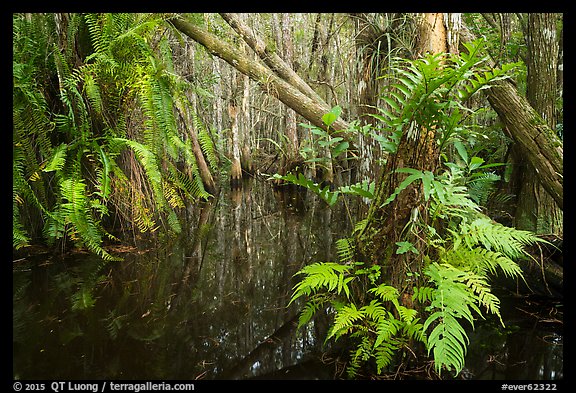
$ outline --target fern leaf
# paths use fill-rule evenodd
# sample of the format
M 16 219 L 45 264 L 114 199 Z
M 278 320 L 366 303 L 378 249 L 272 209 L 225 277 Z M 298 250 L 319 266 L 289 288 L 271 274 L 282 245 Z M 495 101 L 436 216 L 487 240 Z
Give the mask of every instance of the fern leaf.
M 356 321 L 360 320 L 364 317 L 364 313 L 361 309 L 357 309 L 353 303 L 344 306 L 337 310 L 336 314 L 334 318 L 334 322 L 330 329 L 324 342 L 335 336 L 336 340 L 346 334 L 350 332 Z
M 349 291 L 347 287 L 351 277 L 344 279 L 339 278 L 350 270 L 351 266 L 338 264 L 333 262 L 319 262 L 303 267 L 297 274 L 306 276 L 298 283 L 293 287 L 293 295 L 288 305 L 301 296 L 306 295 L 308 296 L 322 289 L 332 291 L 340 286 L 348 295 Z
M 45 172 L 49 172 L 54 171 L 61 170 L 65 164 L 66 160 L 66 156 L 68 145 L 63 143 L 55 148 L 52 156 L 43 170 Z
M 452 315 L 445 313 L 439 319 L 439 323 L 433 330 L 428 337 L 428 352 L 433 351 L 436 372 L 440 373 L 443 366 L 450 370 L 453 366 L 457 374 L 463 369 L 468 338 L 463 328 Z
M 396 320 L 391 314 L 388 314 L 388 318 L 382 319 L 378 322 L 376 331 L 377 335 L 376 339 L 374 343 L 374 348 L 378 348 L 380 346 L 385 343 L 390 345 L 392 337 L 396 335 L 400 327 L 400 321 Z
M 194 126 L 197 132 L 199 144 L 208 164 L 213 171 L 218 171 L 219 165 L 219 159 L 216 150 L 215 145 L 210 134 L 202 121 L 198 115 L 194 111 L 190 111 Z
M 384 284 L 380 284 L 379 286 L 372 288 L 369 289 L 369 292 L 375 294 L 380 297 L 383 301 L 397 301 L 397 299 L 399 295 L 398 291 L 395 287 Z
M 461 227 L 461 233 L 467 245 L 471 248 L 479 244 L 485 247 L 489 250 L 494 250 L 499 252 L 512 259 L 518 259 L 527 255 L 524 249 L 525 246 L 539 242 L 544 242 L 544 240 L 539 238 L 532 232 L 508 227 L 493 221 L 487 217 L 483 217 L 475 220 L 469 224 L 463 224 Z
M 298 323 L 298 329 L 299 329 L 308 323 L 313 317 L 320 308 L 323 303 L 317 299 L 312 299 L 306 303 L 299 316 Z
M 342 263 L 348 263 L 353 261 L 355 254 L 355 244 L 353 238 L 341 238 L 336 241 L 337 254 L 339 258 Z
M 394 357 L 395 352 L 397 351 L 399 347 L 395 345 L 390 342 L 384 342 L 376 347 L 374 356 L 376 361 L 377 373 L 380 374 L 386 368 L 391 364 Z

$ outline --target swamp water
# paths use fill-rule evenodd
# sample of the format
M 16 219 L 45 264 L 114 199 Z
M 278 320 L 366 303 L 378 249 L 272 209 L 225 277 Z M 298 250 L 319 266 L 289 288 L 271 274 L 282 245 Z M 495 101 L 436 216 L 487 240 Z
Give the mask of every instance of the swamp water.
M 335 241 L 351 232 L 351 205 L 340 204 L 331 209 L 312 195 L 304 193 L 277 193 L 267 184 L 253 180 L 238 192 L 223 191 L 217 200 L 189 208 L 182 222 L 182 234 L 177 238 L 163 239 L 154 247 L 147 245 L 122 252 L 123 262 L 105 262 L 94 256 L 76 252 L 63 258 L 48 255 L 31 257 L 15 262 L 13 270 L 13 378 L 18 379 L 114 379 L 169 380 L 266 378 L 271 379 L 333 379 L 342 372 L 337 362 L 324 356 L 322 344 L 328 326 L 322 318 L 297 331 L 298 308 L 287 306 L 296 278 L 292 277 L 302 267 L 313 262 L 335 260 Z M 478 323 L 469 335 L 471 342 L 462 378 L 483 379 L 563 379 L 562 322 L 552 315 L 557 305 L 529 304 L 523 300 L 524 309 L 505 296 L 501 303 L 506 329 L 491 320 Z M 505 320 L 510 309 L 512 319 Z

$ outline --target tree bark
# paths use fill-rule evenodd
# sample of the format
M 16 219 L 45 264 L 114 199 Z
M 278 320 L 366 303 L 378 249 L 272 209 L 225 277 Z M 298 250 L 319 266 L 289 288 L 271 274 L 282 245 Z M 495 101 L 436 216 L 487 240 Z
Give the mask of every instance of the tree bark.
M 527 61 L 527 87 L 526 98 L 535 111 L 540 114 L 548 126 L 553 130 L 556 125 L 556 113 L 555 104 L 557 95 L 556 82 L 557 77 L 558 45 L 556 30 L 556 14 L 534 13 L 528 15 L 528 25 L 526 41 L 528 50 Z M 516 175 L 521 178 L 515 217 L 515 224 L 517 228 L 532 231 L 539 234 L 548 234 L 553 233 L 561 236 L 563 231 L 562 220 L 562 210 L 556 206 L 555 202 L 542 186 L 533 166 L 524 159 L 524 154 L 515 154 L 520 159 L 515 168 Z
M 486 89 L 489 102 L 504 124 L 507 132 L 521 148 L 527 159 L 534 167 L 540 181 L 559 207 L 563 209 L 563 150 L 562 143 L 552 129 L 548 127 L 543 119 L 517 91 L 510 81 L 497 81 L 491 88 Z
M 216 36 L 201 28 L 180 18 L 174 18 L 169 21 L 174 27 L 184 34 L 207 48 L 210 53 L 224 60 L 242 73 L 249 76 L 253 80 L 267 93 L 277 98 L 317 127 L 327 130 L 322 120 L 322 116 L 330 111 L 330 107 L 324 102 L 310 97 L 277 75 L 261 63 L 251 59 L 244 55 L 235 47 L 223 41 Z M 332 130 L 341 130 L 349 128 L 349 123 L 340 118 L 331 125 Z M 348 140 L 352 144 L 352 140 Z
M 239 142 L 238 113 L 238 108 L 235 103 L 231 102 L 228 107 L 228 111 L 231 122 L 232 146 L 232 157 L 231 176 L 230 183 L 232 188 L 236 188 L 240 186 L 242 179 L 241 156 Z
M 544 120 L 532 107 L 525 98 L 520 95 L 511 80 L 498 80 L 490 88 L 484 90 L 492 107 L 496 111 L 505 127 L 507 133 L 521 149 L 523 153 L 536 170 L 537 175 L 543 186 L 561 209 L 563 208 L 563 144 L 554 131 L 548 126 Z M 461 42 L 471 42 L 475 37 L 464 27 L 461 31 Z
M 221 13 L 222 18 L 234 29 L 272 71 L 303 93 L 312 99 L 327 105 L 323 99 L 298 75 L 288 63 L 278 56 L 276 50 L 269 48 L 261 38 L 255 35 L 253 31 L 247 26 L 242 21 L 237 14 L 231 13 Z
M 191 117 L 190 114 L 190 109 L 184 103 L 179 100 L 176 100 L 176 106 L 185 124 L 188 131 L 188 136 L 192 143 L 192 149 L 196 162 L 200 176 L 206 191 L 213 195 L 215 195 L 217 191 L 217 187 L 203 154 L 198 140 L 198 136 Z M 195 99 L 193 96 L 192 107 L 191 111 L 196 109 L 194 103 Z
M 287 160 L 289 164 L 297 160 L 299 148 L 299 141 L 297 131 L 296 113 L 290 108 L 286 108 L 285 127 L 285 133 L 288 139 L 287 154 Z M 282 23 L 283 53 L 284 57 L 288 63 L 288 67 L 292 69 L 293 56 L 292 25 L 292 19 L 290 15 L 291 14 L 283 13 L 281 23 Z
M 405 189 L 388 205 L 381 207 L 389 195 L 391 195 L 405 177 L 395 172 L 397 168 L 411 168 L 434 172 L 439 162 L 439 150 L 436 140 L 435 130 L 421 128 L 417 137 L 408 137 L 406 132 L 402 135 L 397 152 L 389 157 L 385 168 L 378 181 L 374 199 L 371 204 L 368 213 L 367 223 L 363 230 L 357 235 L 356 240 L 361 256 L 374 264 L 384 264 L 388 267 L 389 283 L 401 289 L 407 269 L 418 272 L 418 259 L 405 255 L 396 255 L 394 251 L 395 243 L 401 240 L 402 230 L 410 218 L 413 209 L 419 209 L 422 199 L 420 185 L 414 182 Z M 438 53 L 447 51 L 447 33 L 442 13 L 429 13 L 422 15 L 418 43 L 418 53 L 422 54 L 426 52 Z

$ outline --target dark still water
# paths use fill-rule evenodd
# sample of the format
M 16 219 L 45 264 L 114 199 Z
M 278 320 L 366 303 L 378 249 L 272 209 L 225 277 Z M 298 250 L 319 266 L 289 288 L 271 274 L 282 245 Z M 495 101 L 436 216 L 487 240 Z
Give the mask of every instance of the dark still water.
M 265 183 L 253 181 L 240 192 L 223 191 L 218 200 L 189 208 L 182 221 L 182 236 L 163 239 L 152 247 L 148 244 L 122 252 L 123 262 L 105 262 L 94 256 L 78 253 L 62 258 L 49 255 L 31 257 L 15 262 L 13 270 L 13 376 L 17 379 L 162 379 L 166 380 L 275 378 L 296 379 L 334 379 L 336 364 L 322 355 L 322 344 L 327 328 L 321 318 L 302 329 L 296 330 L 297 308 L 286 308 L 296 279 L 292 276 L 302 267 L 312 262 L 335 260 L 335 241 L 351 232 L 350 214 L 354 213 L 352 206 L 342 204 L 331 209 L 311 194 L 276 193 Z M 515 312 L 504 328 L 488 321 L 469 334 L 471 341 L 464 377 L 475 379 L 561 379 L 563 375 L 561 322 L 552 315 L 555 305 L 538 305 Z M 502 315 L 506 317 L 504 298 Z

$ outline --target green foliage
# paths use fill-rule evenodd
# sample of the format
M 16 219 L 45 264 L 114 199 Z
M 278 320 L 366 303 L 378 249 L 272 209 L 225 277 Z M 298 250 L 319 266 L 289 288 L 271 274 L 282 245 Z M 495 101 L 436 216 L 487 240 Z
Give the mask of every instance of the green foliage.
M 324 341 L 337 340 L 347 337 L 357 343 L 351 351 L 351 360 L 348 370 L 350 377 L 354 376 L 359 367 L 371 359 L 375 362 L 378 374 L 390 366 L 397 351 L 407 345 L 412 340 L 425 342 L 426 338 L 423 332 L 423 326 L 416 317 L 417 311 L 401 305 L 398 300 L 400 295 L 397 289 L 385 284 L 380 284 L 369 289 L 367 293 L 370 297 L 369 303 L 359 307 L 352 298 L 351 285 L 362 277 L 369 276 L 373 284 L 379 276 L 379 266 L 368 268 L 362 263 L 357 262 L 347 265 L 330 262 L 320 262 L 305 267 L 297 274 L 306 275 L 294 288 L 294 293 L 289 304 L 304 295 L 308 298 L 300 315 L 299 327 L 309 322 L 317 311 L 329 305 L 334 309 L 334 320 Z M 339 243 L 339 248 L 348 250 L 350 241 L 346 240 Z
M 336 106 L 322 116 L 322 121 L 326 126 L 326 130 L 309 124 L 300 123 L 301 126 L 310 130 L 311 134 L 317 137 L 310 146 L 303 145 L 300 149 L 300 153 L 306 163 L 316 163 L 320 165 L 327 166 L 328 161 L 338 159 L 343 157 L 343 153 L 353 153 L 350 149 L 350 143 L 347 139 L 347 135 L 352 134 L 356 132 L 355 127 L 351 127 L 351 129 L 333 130 L 330 126 L 340 117 L 342 110 L 340 106 Z M 326 149 L 330 152 L 329 156 L 319 154 Z
M 343 238 L 336 243 L 340 263 L 326 262 L 307 266 L 296 274 L 304 276 L 295 286 L 291 304 L 296 298 L 307 297 L 300 321 L 300 326 L 310 321 L 319 309 L 331 310 L 333 318 L 326 340 L 349 339 L 351 347 L 348 374 L 353 378 L 361 367 L 373 365 L 378 374 L 399 365 L 400 354 L 409 347 L 411 352 L 417 342 L 423 344 L 434 361 L 436 371 L 440 376 L 444 369 L 458 373 L 462 370 L 469 341 L 467 332 L 485 312 L 494 316 L 502 322 L 499 299 L 491 291 L 489 280 L 500 272 L 510 278 L 522 278 L 522 271 L 516 261 L 527 256 L 526 246 L 543 241 L 532 233 L 507 227 L 493 221 L 483 213 L 482 206 L 488 199 L 499 176 L 490 170 L 502 164 L 486 164 L 484 159 L 466 148 L 466 120 L 470 111 L 462 103 L 495 81 L 508 77 L 517 64 L 508 64 L 496 69 L 484 68 L 483 41 L 465 45 L 467 50 L 459 56 L 442 54 L 430 55 L 413 61 L 398 60 L 389 77 L 393 80 L 382 98 L 387 106 L 373 116 L 381 122 L 381 128 L 359 127 L 355 130 L 371 136 L 380 135 L 381 148 L 389 153 L 395 153 L 401 138 L 419 138 L 419 129 L 435 130 L 446 161 L 437 173 L 413 168 L 396 168 L 396 172 L 404 175 L 398 186 L 381 204 L 381 208 L 391 203 L 402 192 L 414 184 L 419 187 L 421 197 L 395 244 L 395 263 L 410 260 L 417 264 L 416 271 L 408 272 L 409 278 L 404 284 L 413 283 L 411 290 L 406 292 L 406 285 L 398 288 L 385 283 L 380 264 L 368 267 L 357 260 L 354 238 Z M 334 199 L 346 189 L 342 187 L 335 191 L 324 190 L 301 175 L 290 175 L 285 179 L 320 193 L 329 191 Z M 369 181 L 354 193 L 370 199 L 376 194 Z M 367 218 L 356 225 L 353 233 L 362 233 L 368 222 Z M 449 147 L 457 154 L 453 163 L 446 159 Z M 324 116 L 327 123 L 335 120 L 334 113 Z M 412 291 L 411 302 L 404 301 Z
M 110 213 L 117 215 L 112 221 L 143 231 L 156 230 L 158 220 L 169 230 L 178 232 L 180 228 L 176 209 L 184 207 L 184 200 L 206 199 L 210 196 L 204 189 L 189 141 L 180 129 L 174 110 L 174 97 L 180 97 L 191 84 L 175 75 L 169 43 L 166 35 L 160 38 L 157 46 L 152 46 L 152 38 L 164 22 L 161 15 L 119 14 L 66 14 L 69 28 L 64 38 L 57 33 L 54 14 L 14 15 L 13 100 L 13 248 L 24 247 L 41 234 L 46 242 L 67 241 L 86 248 L 105 259 L 115 259 L 101 247 L 105 238 L 114 239 L 103 227 Z M 200 143 L 213 169 L 216 165 L 215 153 L 205 132 L 199 131 Z
M 500 317 L 499 308 L 499 299 L 491 294 L 485 277 L 459 269 L 447 264 L 430 263 L 424 271 L 429 278 L 434 287 L 427 295 L 430 299 L 430 304 L 427 309 L 430 313 L 424 324 L 423 330 L 427 331 L 429 327 L 434 326 L 428 336 L 428 353 L 433 351 L 436 370 L 440 373 L 443 366 L 449 369 L 453 366 L 458 374 L 463 368 L 467 345 L 469 341 L 464 327 L 460 324 L 459 319 L 464 319 L 474 326 L 474 318 L 472 311 L 482 316 L 477 304 L 484 305 L 491 312 Z
M 395 152 L 402 135 L 406 134 L 408 138 L 416 138 L 421 129 L 436 130 L 441 150 L 466 127 L 463 120 L 468 118 L 469 109 L 461 104 L 481 90 L 489 88 L 493 82 L 509 77 L 519 63 L 511 63 L 503 65 L 499 68 L 490 68 L 483 66 L 487 57 L 481 56 L 486 42 L 477 39 L 474 43 L 464 43 L 466 50 L 457 55 L 441 53 L 428 55 L 420 59 L 412 60 L 397 58 L 390 68 L 390 73 L 384 76 L 392 81 L 382 93 L 382 99 L 386 104 L 386 108 L 376 108 L 379 113 L 370 115 L 382 123 L 381 138 L 387 151 Z

